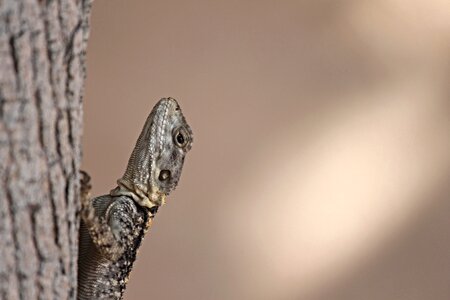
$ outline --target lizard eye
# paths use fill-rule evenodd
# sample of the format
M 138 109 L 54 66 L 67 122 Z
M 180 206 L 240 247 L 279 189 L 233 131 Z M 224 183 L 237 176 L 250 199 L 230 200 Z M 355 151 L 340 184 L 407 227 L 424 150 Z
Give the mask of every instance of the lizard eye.
M 181 145 L 184 144 L 185 140 L 184 136 L 182 135 L 183 134 L 179 132 L 176 137 L 177 143 Z
M 180 127 L 174 131 L 173 137 L 174 141 L 177 146 L 182 148 L 186 146 L 188 144 L 189 140 L 189 135 L 185 128 L 184 127 Z

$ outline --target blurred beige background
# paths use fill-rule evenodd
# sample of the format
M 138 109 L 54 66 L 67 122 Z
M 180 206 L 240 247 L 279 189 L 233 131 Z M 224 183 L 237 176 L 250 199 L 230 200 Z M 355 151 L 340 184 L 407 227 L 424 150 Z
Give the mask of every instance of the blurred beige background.
M 450 2 L 444 0 L 316 1 L 194 1 L 96 0 L 93 11 L 91 37 L 88 52 L 88 73 L 85 102 L 84 167 L 93 176 L 94 194 L 107 193 L 122 174 L 137 137 L 150 110 L 159 98 L 169 96 L 178 99 L 194 131 L 194 145 L 187 160 L 180 185 L 160 212 L 140 251 L 126 294 L 126 299 L 158 299 L 405 300 L 449 300 L 450 294 Z

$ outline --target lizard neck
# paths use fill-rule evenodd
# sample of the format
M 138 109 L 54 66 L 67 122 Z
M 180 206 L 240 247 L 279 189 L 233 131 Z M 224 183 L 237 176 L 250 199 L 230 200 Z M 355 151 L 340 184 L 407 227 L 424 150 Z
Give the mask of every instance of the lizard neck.
M 134 183 L 122 178 L 117 181 L 118 186 L 109 192 L 111 196 L 128 196 L 132 198 L 136 203 L 142 207 L 148 208 L 149 212 L 156 210 L 154 209 L 165 204 L 165 195 L 161 193 L 149 191 L 147 187 L 139 184 Z
M 159 207 L 165 204 L 165 198 L 163 197 L 158 198 L 156 201 L 151 201 L 149 197 L 141 190 L 136 186 L 133 190 L 130 186 L 130 183 L 122 179 L 117 180 L 118 186 L 109 192 L 111 196 L 127 196 L 131 198 L 140 206 L 144 209 L 147 215 L 145 222 L 144 229 L 144 234 L 150 229 L 154 216 L 157 212 Z

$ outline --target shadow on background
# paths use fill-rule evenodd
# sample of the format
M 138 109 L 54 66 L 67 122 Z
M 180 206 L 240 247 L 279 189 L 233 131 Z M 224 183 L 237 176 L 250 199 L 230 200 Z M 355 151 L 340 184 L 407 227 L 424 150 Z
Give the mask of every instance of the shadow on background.
M 376 1 L 193 1 L 98 0 L 94 5 L 89 53 L 85 109 L 84 167 L 93 177 L 94 193 L 102 194 L 114 187 L 115 180 L 122 175 L 133 146 L 150 109 L 159 98 L 169 96 L 177 98 L 194 130 L 194 146 L 187 160 L 180 185 L 160 212 L 139 254 L 126 294 L 126 299 L 301 299 L 309 300 L 342 299 L 421 299 L 446 300 L 450 298 L 448 279 L 450 274 L 449 191 L 446 184 L 450 171 L 450 103 L 449 99 L 450 7 L 444 0 L 431 2 L 390 0 Z
M 446 181 L 421 200 L 427 203 L 426 207 L 397 234 L 389 239 L 374 253 L 347 274 L 316 291 L 306 295 L 301 291 L 290 298 L 295 299 L 312 299 L 316 300 L 329 299 L 341 300 L 366 299 L 370 300 L 381 299 L 447 299 L 450 294 L 450 288 L 447 281 L 450 276 L 449 250 L 450 244 L 448 233 L 450 222 L 448 216 L 450 212 L 449 188 Z

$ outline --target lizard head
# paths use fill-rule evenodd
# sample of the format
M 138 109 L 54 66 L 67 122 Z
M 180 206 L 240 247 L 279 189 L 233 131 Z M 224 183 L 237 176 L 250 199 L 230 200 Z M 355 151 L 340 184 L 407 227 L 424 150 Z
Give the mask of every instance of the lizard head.
M 141 133 L 128 163 L 127 169 L 123 177 L 118 180 L 119 187 L 112 191 L 110 195 L 126 194 L 134 198 L 135 201 L 142 206 L 152 208 L 163 204 L 167 195 L 176 187 L 180 178 L 185 157 L 192 145 L 192 131 L 190 127 L 187 123 L 176 100 L 172 98 L 162 98 L 154 107 L 147 120 Z
M 180 178 L 185 157 L 187 152 L 191 149 L 192 143 L 192 131 L 185 119 L 178 104 L 174 98 L 161 99 L 157 106 L 163 105 L 164 117 L 156 126 L 159 130 L 157 137 L 159 145 L 156 150 L 155 154 L 155 166 L 151 170 L 150 183 L 150 187 L 167 195 L 176 187 Z

